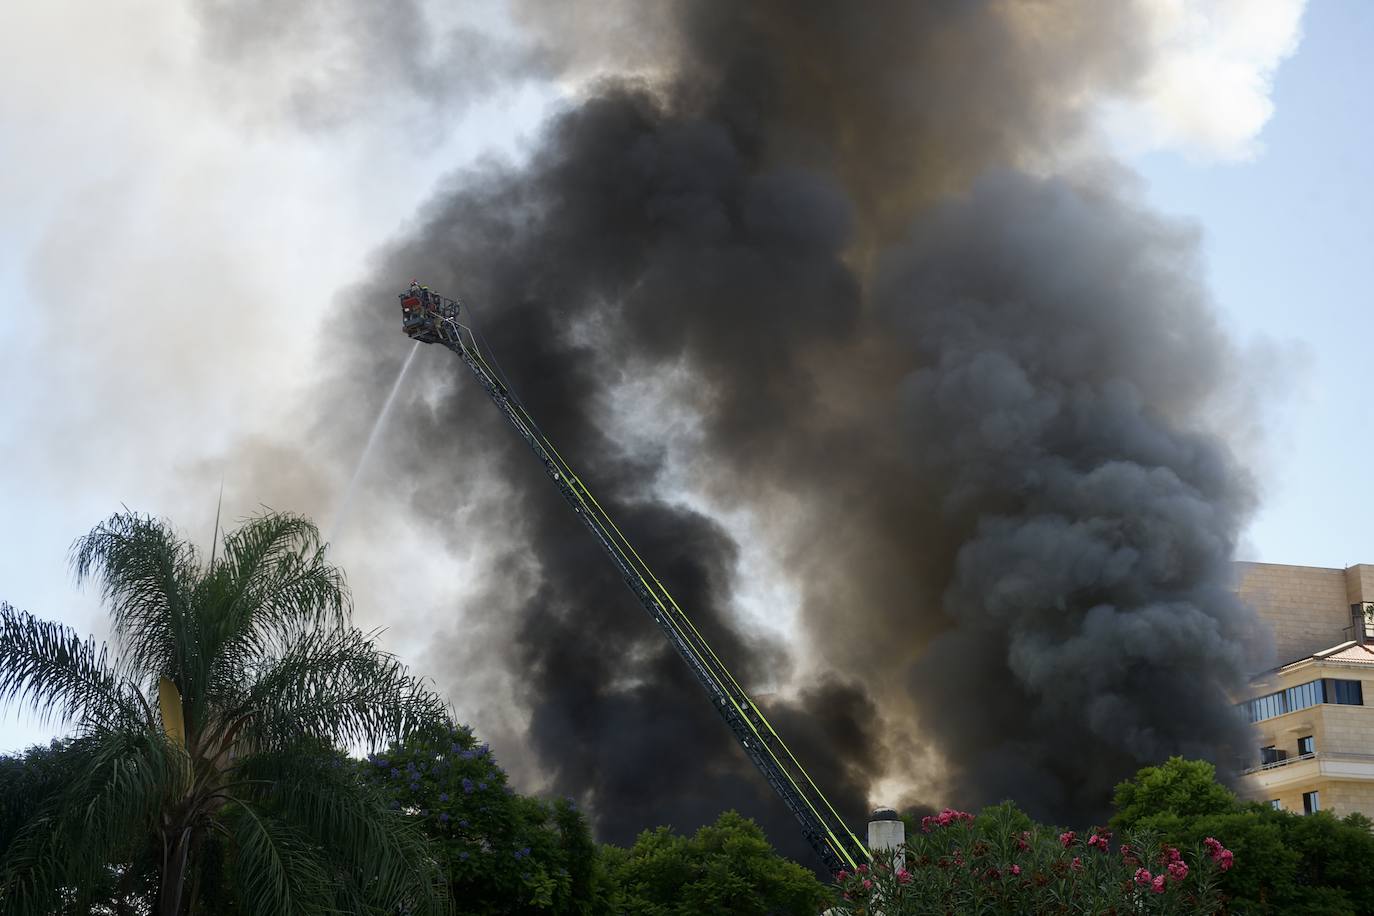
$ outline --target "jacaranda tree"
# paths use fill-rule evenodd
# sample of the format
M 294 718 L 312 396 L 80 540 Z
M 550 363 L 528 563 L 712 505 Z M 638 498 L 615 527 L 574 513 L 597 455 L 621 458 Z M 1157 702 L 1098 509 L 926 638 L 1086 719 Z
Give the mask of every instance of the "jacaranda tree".
M 480 744 L 468 727 L 450 727 L 428 735 L 416 735 L 371 755 L 362 766 L 363 777 L 388 795 L 393 806 L 424 831 L 435 844 L 448 877 L 451 899 L 464 916 L 502 916 L 516 913 L 531 916 L 597 916 L 608 912 L 596 849 L 587 820 L 569 800 L 548 801 L 516 794 L 486 743 Z
M 369 635 L 350 627 L 350 600 L 342 572 L 327 562 L 314 525 L 297 516 L 267 512 L 225 535 L 207 560 L 165 522 L 124 512 L 114 516 L 75 543 L 72 557 L 77 580 L 98 582 L 112 622 L 115 652 L 58 624 L 0 604 L 0 702 L 18 702 L 75 726 L 75 739 L 62 746 L 62 784 L 35 804 L 0 854 L 0 899 L 13 914 L 85 911 L 86 899 L 127 875 L 152 877 L 157 891 L 144 910 L 167 916 L 194 911 L 271 914 L 422 912 L 444 907 L 443 876 L 425 838 L 344 760 L 340 748 L 362 744 L 377 747 L 447 722 L 444 705 Z

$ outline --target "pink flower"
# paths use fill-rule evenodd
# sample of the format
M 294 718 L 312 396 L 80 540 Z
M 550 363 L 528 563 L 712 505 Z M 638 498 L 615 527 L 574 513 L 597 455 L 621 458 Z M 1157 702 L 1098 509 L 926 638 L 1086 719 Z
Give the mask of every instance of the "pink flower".
M 1234 854 L 1213 837 L 1207 837 L 1204 841 L 1204 845 L 1210 853 L 1210 857 L 1219 864 L 1222 871 L 1227 871 L 1233 866 Z
M 1182 881 L 1187 877 L 1189 870 L 1188 866 L 1182 861 L 1172 861 L 1168 863 L 1167 868 L 1169 875 L 1173 880 Z
M 1136 884 L 1142 887 L 1150 885 L 1152 881 L 1152 874 L 1146 869 L 1142 867 L 1135 872 L 1134 879 Z
M 1098 848 L 1105 853 L 1108 849 L 1108 838 L 1102 834 L 1094 832 L 1087 842 L 1088 847 Z
M 1167 847 L 1164 851 L 1161 857 L 1162 861 L 1173 863 L 1182 862 L 1182 856 L 1179 850 L 1173 847 Z
M 868 891 L 872 889 L 873 885 L 872 881 L 868 879 L 863 879 L 862 885 L 865 891 Z
M 1081 858 L 1075 856 L 1070 863 L 1070 868 L 1074 871 L 1081 871 L 1083 867 L 1082 865 Z
M 1019 865 L 1013 864 L 1010 868 L 1010 873 L 1014 876 L 1019 876 L 1021 873 L 1021 869 Z
M 1030 831 L 1023 831 L 1020 835 L 1017 841 L 1017 848 L 1022 851 L 1030 849 L 1028 841 L 1030 837 Z
M 1158 875 L 1150 882 L 1151 892 L 1158 894 L 1164 893 L 1165 889 L 1165 875 Z
M 922 832 L 929 832 L 932 826 L 944 827 L 961 821 L 970 822 L 974 820 L 974 815 L 952 809 L 946 808 L 937 815 L 922 817 Z
M 864 875 L 868 874 L 869 869 L 866 864 L 861 864 L 857 866 L 856 870 L 859 874 Z
M 909 884 L 912 879 L 912 875 L 904 868 L 900 868 L 896 873 L 896 878 L 899 884 Z
M 1073 831 L 1067 831 L 1059 835 L 1059 841 L 1064 848 L 1070 847 L 1076 839 L 1076 833 Z
M 837 873 L 837 880 L 841 882 L 846 881 L 850 876 L 846 870 L 842 870 Z

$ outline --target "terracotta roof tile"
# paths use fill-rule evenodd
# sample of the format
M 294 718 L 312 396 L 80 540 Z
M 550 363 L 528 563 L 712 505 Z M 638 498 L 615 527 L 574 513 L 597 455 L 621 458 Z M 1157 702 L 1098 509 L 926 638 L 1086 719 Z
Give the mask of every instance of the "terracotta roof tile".
M 1330 654 L 1320 653 L 1315 657 L 1328 661 L 1374 665 L 1374 648 L 1369 645 L 1352 644 Z

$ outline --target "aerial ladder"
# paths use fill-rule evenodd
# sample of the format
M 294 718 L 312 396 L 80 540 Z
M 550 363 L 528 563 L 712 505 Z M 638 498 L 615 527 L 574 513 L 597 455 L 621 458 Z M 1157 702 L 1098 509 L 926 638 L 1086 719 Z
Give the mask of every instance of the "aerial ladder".
M 550 478 L 619 571 L 623 579 L 687 665 L 747 755 L 800 823 L 803 834 L 831 875 L 872 861 L 870 850 L 852 832 L 767 719 L 590 491 L 544 434 L 477 345 L 472 329 L 459 321 L 461 303 L 414 283 L 400 295 L 404 332 L 415 341 L 446 346 L 460 358 L 542 464 Z

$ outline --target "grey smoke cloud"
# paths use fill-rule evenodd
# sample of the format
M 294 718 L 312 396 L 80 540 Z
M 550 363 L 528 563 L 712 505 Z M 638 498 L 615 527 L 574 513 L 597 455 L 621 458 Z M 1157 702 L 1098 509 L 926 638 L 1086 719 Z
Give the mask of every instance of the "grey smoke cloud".
M 941 605 L 953 627 L 937 635 L 911 670 L 911 688 L 924 722 L 945 741 L 957 794 L 984 802 L 1008 794 L 1040 811 L 1100 812 L 1114 783 L 1141 763 L 1178 753 L 1216 758 L 1245 748 L 1246 729 L 1229 705 L 1229 695 L 1257 663 L 1253 615 L 1230 590 L 1230 565 L 1238 529 L 1255 504 L 1252 482 L 1205 422 L 1212 394 L 1242 374 L 1195 281 L 1194 237 L 1105 193 L 1005 173 L 981 180 L 967 197 L 937 210 L 906 245 L 888 253 L 876 296 L 878 311 L 909 335 L 914 367 L 902 384 L 907 432 L 923 481 L 938 483 L 945 522 L 964 531 Z

